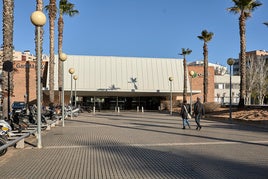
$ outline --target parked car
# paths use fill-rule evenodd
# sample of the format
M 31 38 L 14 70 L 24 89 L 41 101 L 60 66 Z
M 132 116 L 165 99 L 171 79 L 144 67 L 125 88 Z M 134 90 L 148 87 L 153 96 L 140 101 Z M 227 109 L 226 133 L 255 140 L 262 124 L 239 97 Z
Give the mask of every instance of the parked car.
M 18 114 L 22 113 L 26 113 L 26 103 L 25 102 L 15 101 L 14 103 L 13 101 L 12 107 L 12 111 L 13 115 L 16 113 L 20 113 Z

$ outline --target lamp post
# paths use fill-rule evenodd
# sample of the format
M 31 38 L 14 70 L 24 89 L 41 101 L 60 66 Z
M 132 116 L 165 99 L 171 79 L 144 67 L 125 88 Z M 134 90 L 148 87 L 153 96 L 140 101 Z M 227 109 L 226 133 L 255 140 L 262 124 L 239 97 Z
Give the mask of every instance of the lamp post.
M 61 97 L 62 101 L 61 99 L 62 103 L 62 127 L 66 126 L 65 125 L 64 121 L 65 115 L 65 111 L 64 96 L 64 61 L 68 60 L 67 59 L 67 55 L 65 53 L 61 53 L 59 57 L 60 57 L 60 59 L 62 62 L 62 92 Z
M 75 81 L 75 107 L 76 109 L 77 103 L 76 98 L 77 96 L 76 83 L 77 78 L 78 80 L 78 76 L 76 75 L 74 75 L 73 78 Z
M 38 148 L 42 148 L 41 135 L 41 95 L 41 45 L 40 41 L 41 35 L 41 28 L 46 22 L 46 17 L 44 13 L 40 11 L 36 11 L 32 13 L 30 18 L 33 25 L 35 25 L 37 29 L 37 130 L 38 136 L 37 134 L 38 141 L 37 146 Z
M 190 114 L 192 114 L 192 79 L 196 77 L 197 75 L 197 73 L 193 71 L 190 71 L 189 74 L 191 78 L 190 79 Z
M 228 58 L 227 63 L 230 67 L 230 92 L 229 97 L 230 95 L 229 111 L 229 120 L 232 120 L 232 73 L 231 68 L 234 63 L 234 60 L 232 58 Z
M 172 115 L 172 110 L 173 112 L 172 105 L 172 85 L 173 77 L 169 77 L 170 87 L 170 115 Z
M 73 75 L 75 71 L 74 68 L 69 68 L 69 72 L 71 75 L 71 93 L 70 97 L 71 101 L 70 99 L 71 107 L 71 119 L 73 119 L 72 112 L 73 108 L 72 104 L 73 98 L 73 90 L 72 89 L 73 85 L 72 80 L 73 82 Z

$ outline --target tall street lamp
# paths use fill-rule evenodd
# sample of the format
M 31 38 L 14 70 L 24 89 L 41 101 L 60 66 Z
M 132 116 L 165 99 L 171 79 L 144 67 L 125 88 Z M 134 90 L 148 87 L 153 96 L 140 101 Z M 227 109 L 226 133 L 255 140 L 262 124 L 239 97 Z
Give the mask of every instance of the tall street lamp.
M 32 13 L 30 18 L 33 25 L 35 25 L 37 29 L 37 89 L 37 128 L 38 136 L 37 134 L 38 141 L 37 146 L 38 148 L 42 148 L 41 135 L 41 95 L 41 45 L 40 41 L 41 35 L 41 28 L 46 22 L 46 18 L 45 14 L 41 11 L 36 11 Z
M 74 68 L 69 68 L 69 72 L 71 75 L 71 93 L 70 97 L 71 101 L 70 99 L 71 107 L 71 119 L 73 119 L 72 112 L 73 108 L 72 104 L 73 100 L 73 89 L 72 91 L 73 85 L 73 81 L 72 83 L 73 79 L 73 75 L 75 71 Z
M 170 87 L 170 115 L 172 115 L 172 110 L 173 112 L 172 105 L 172 85 L 173 77 L 169 77 Z
M 189 74 L 191 78 L 190 79 L 190 115 L 192 112 L 192 79 L 196 77 L 197 75 L 197 73 L 193 71 L 190 71 Z
M 232 73 L 231 68 L 234 63 L 234 60 L 232 58 L 228 58 L 227 63 L 230 67 L 230 92 L 229 97 L 230 95 L 229 111 L 229 120 L 232 120 Z
M 59 57 L 60 57 L 60 59 L 62 62 L 62 97 L 61 95 L 62 101 L 61 99 L 62 103 L 62 127 L 66 126 L 65 125 L 64 121 L 65 115 L 65 111 L 64 96 L 64 61 L 68 60 L 67 59 L 67 55 L 65 53 L 61 53 Z
M 73 78 L 75 81 L 75 107 L 76 109 L 77 103 L 76 98 L 77 96 L 76 83 L 77 78 L 78 80 L 78 76 L 76 75 L 74 75 Z

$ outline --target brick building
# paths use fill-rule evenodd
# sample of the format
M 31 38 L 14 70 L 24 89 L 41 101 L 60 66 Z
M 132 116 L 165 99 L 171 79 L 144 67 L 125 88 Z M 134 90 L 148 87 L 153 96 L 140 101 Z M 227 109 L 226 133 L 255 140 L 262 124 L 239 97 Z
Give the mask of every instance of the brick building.
M 28 103 L 36 100 L 36 57 L 33 55 L 28 51 L 21 52 L 15 51 L 13 53 L 13 73 L 13 84 L 14 86 L 12 94 L 10 99 L 11 103 L 11 104 L 15 101 L 24 101 Z M 41 74 L 43 74 L 43 78 L 47 78 L 45 73 L 47 68 L 48 57 L 47 56 L 43 56 L 42 61 L 42 70 Z
M 192 90 L 195 91 L 195 95 L 194 93 L 192 96 L 193 101 L 196 101 L 197 96 L 201 97 L 202 101 L 203 99 L 203 84 L 204 76 L 203 78 L 204 71 L 204 67 L 202 66 L 188 66 L 188 72 L 193 71 L 198 74 L 200 75 L 196 76 L 198 77 L 192 78 Z M 214 100 L 214 75 L 215 71 L 213 66 L 209 66 L 208 69 L 208 89 L 207 102 L 213 102 Z M 191 77 L 189 74 L 188 76 L 189 80 Z M 190 100 L 190 99 L 189 95 L 187 99 Z M 197 93 L 199 94 L 196 94 Z

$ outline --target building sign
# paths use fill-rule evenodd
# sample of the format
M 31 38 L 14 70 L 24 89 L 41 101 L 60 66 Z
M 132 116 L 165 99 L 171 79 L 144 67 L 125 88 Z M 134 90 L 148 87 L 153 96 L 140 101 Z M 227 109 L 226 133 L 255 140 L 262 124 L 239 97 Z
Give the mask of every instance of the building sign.
M 36 68 L 36 64 L 34 63 L 24 62 L 26 63 L 18 63 L 14 64 L 16 66 L 14 67 L 18 69 L 19 68 L 34 68 L 32 69 Z M 44 69 L 45 65 L 44 63 L 43 65 L 42 63 L 41 68 Z

